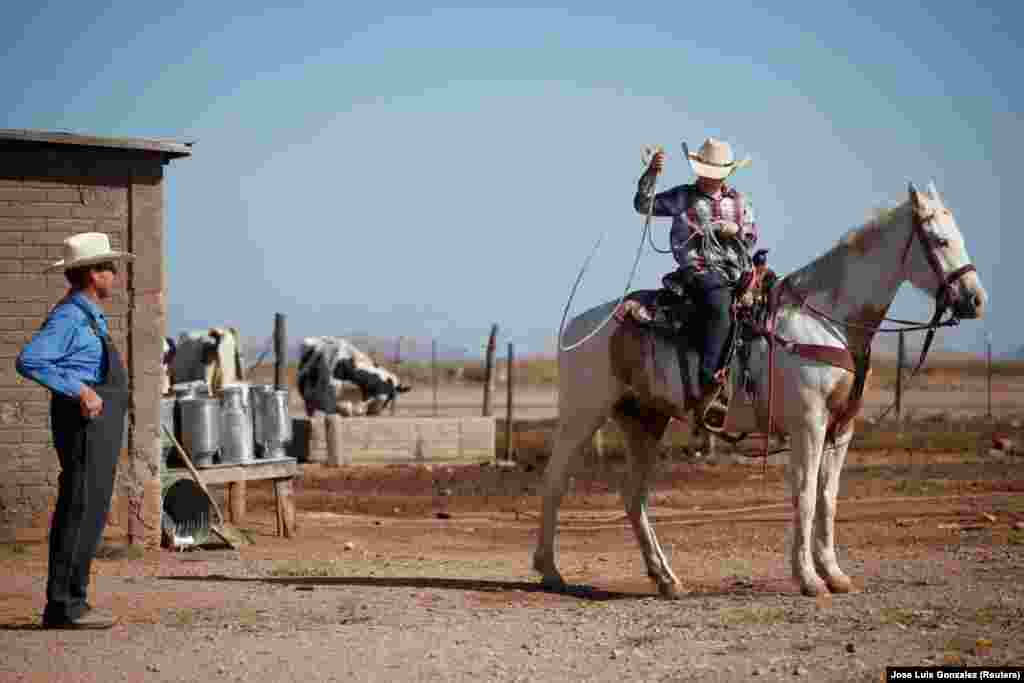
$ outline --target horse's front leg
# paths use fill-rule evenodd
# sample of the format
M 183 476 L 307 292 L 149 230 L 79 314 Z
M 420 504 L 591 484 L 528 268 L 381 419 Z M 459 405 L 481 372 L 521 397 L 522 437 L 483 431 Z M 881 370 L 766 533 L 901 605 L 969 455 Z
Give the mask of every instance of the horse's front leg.
M 571 467 L 579 458 L 586 444 L 605 419 L 603 414 L 596 412 L 590 415 L 575 413 L 570 415 L 568 410 L 561 412 L 559 425 L 552 453 L 544 473 L 543 500 L 538 542 L 533 557 L 533 568 L 542 575 L 542 584 L 549 588 L 562 589 L 566 585 L 557 567 L 555 553 L 555 539 L 557 528 L 559 508 L 567 487 Z
M 619 415 L 615 418 L 626 434 L 629 449 L 630 463 L 629 477 L 622 491 L 624 507 L 640 546 L 649 577 L 655 581 L 662 596 L 671 599 L 677 599 L 685 593 L 681 583 L 672 571 L 651 525 L 647 512 L 649 493 L 655 469 L 659 442 L 670 419 L 660 415 L 652 414 L 641 418 Z
M 811 541 L 817 496 L 818 475 L 825 435 L 825 430 L 820 420 L 807 420 L 791 430 L 791 454 L 789 466 L 789 482 L 794 510 L 794 524 L 791 561 L 792 577 L 798 581 L 804 595 L 815 596 L 829 592 L 826 585 L 816 572 L 812 560 Z
M 821 461 L 818 480 L 818 493 L 814 531 L 813 559 L 817 572 L 833 593 L 846 593 L 851 591 L 853 587 L 852 581 L 839 567 L 835 551 L 835 536 L 834 525 L 841 471 L 853 434 L 852 430 L 840 437 L 835 446 L 824 450 Z

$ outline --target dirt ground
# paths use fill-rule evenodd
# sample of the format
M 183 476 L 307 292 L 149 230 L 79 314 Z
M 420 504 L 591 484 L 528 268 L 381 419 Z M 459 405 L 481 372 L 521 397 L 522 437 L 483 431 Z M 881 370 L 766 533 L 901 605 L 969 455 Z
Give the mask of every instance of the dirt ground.
M 886 664 L 1024 664 L 1024 541 L 1024 458 L 984 459 L 957 453 L 918 456 L 853 452 L 845 474 L 837 522 L 841 563 L 855 579 L 856 593 L 817 600 L 801 597 L 785 565 L 789 521 L 782 467 L 664 462 L 652 500 L 653 523 L 675 570 L 691 592 L 680 601 L 662 601 L 645 577 L 638 548 L 616 492 L 623 471 L 614 463 L 574 478 L 560 518 L 560 568 L 574 587 L 563 594 L 542 590 L 529 568 L 540 507 L 537 472 L 483 465 L 326 468 L 307 464 L 297 490 L 299 537 L 276 539 L 270 487 L 251 483 L 245 531 L 254 542 L 238 550 L 151 551 L 136 561 L 98 560 L 94 566 L 94 602 L 121 620 L 108 632 L 59 632 L 39 630 L 46 564 L 42 541 L 0 548 L 0 681 L 350 680 L 355 681 L 620 681 L 757 680 L 877 681 Z

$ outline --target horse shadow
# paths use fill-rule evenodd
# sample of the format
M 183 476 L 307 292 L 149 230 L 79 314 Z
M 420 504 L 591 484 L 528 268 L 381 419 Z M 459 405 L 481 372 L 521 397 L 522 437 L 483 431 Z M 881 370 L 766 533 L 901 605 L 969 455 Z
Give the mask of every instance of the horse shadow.
M 239 577 L 222 574 L 212 574 L 205 576 L 159 576 L 159 580 L 193 582 L 257 583 L 271 585 L 292 586 L 299 590 L 312 590 L 318 587 L 359 587 L 433 589 L 468 592 L 499 593 L 518 592 L 566 597 L 589 602 L 662 600 L 653 584 L 648 590 L 640 589 L 620 590 L 598 587 L 586 584 L 567 584 L 561 587 L 548 585 L 540 581 L 517 581 L 431 577 L 381 577 L 363 576 L 341 577 Z M 739 584 L 731 586 L 701 586 L 683 596 L 681 600 L 721 597 L 754 596 L 766 594 L 786 594 L 793 591 L 773 586 L 757 587 Z
M 372 577 L 364 576 L 342 577 L 238 577 L 221 574 L 213 574 L 205 576 L 159 576 L 159 580 L 195 582 L 256 583 L 274 585 L 294 586 L 298 589 L 306 588 L 347 586 L 352 587 L 436 589 L 456 591 L 497 593 L 504 592 L 517 592 L 564 596 L 586 601 L 601 602 L 619 600 L 638 600 L 651 598 L 656 595 L 603 589 L 585 584 L 567 584 L 561 587 L 550 586 L 541 582 L 431 577 Z
M 154 578 L 165 581 L 196 582 L 251 583 L 294 587 L 298 590 L 313 590 L 318 587 L 359 587 L 432 589 L 495 594 L 517 592 L 565 597 L 588 602 L 633 601 L 662 600 L 652 585 L 650 591 L 606 589 L 585 584 L 567 584 L 561 587 L 547 585 L 539 581 L 516 581 L 430 577 L 240 577 L 221 574 L 212 574 L 204 576 L 158 576 Z M 784 595 L 793 592 L 776 586 L 758 586 L 738 583 L 730 586 L 701 586 L 683 596 L 681 601 L 723 597 L 748 597 L 752 599 L 768 594 Z M 39 621 L 28 623 L 0 623 L 0 631 L 46 632 Z

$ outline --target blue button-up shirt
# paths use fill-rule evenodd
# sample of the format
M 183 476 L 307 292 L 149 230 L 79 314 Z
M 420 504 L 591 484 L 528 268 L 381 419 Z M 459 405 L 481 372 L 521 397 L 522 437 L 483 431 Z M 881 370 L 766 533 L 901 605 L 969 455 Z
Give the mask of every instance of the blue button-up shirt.
M 72 303 L 71 299 L 75 299 L 89 311 L 104 335 L 108 334 L 107 320 L 99 306 L 81 292 L 76 292 L 59 303 L 52 309 L 45 322 L 29 343 L 23 348 L 17 359 L 16 368 L 19 374 L 40 384 L 54 392 L 78 399 L 83 384 L 96 385 L 102 381 L 104 356 L 102 341 L 93 330 L 86 313 Z

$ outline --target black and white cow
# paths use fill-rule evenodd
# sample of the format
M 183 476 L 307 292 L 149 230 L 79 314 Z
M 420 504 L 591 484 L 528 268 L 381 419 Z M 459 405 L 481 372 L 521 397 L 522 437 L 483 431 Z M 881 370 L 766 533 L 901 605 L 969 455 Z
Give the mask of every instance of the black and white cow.
M 329 414 L 338 413 L 345 415 L 375 415 L 392 402 L 398 394 L 409 391 L 411 387 L 403 384 L 395 374 L 375 364 L 371 358 L 342 337 L 307 337 L 302 343 L 297 379 L 298 389 L 305 403 L 307 415 L 312 416 L 317 409 Z M 346 381 L 359 388 L 361 400 L 357 401 L 344 400 Z
M 224 385 L 244 381 L 244 365 L 242 357 L 241 341 L 237 328 L 210 328 L 206 330 L 183 333 L 179 336 L 171 367 L 171 379 L 175 384 L 199 380 L 205 380 L 212 394 L 217 395 Z
M 161 359 L 161 395 L 167 395 L 170 393 L 172 384 L 171 368 L 176 352 L 176 345 L 173 339 L 165 336 L 163 339 L 163 345 Z

